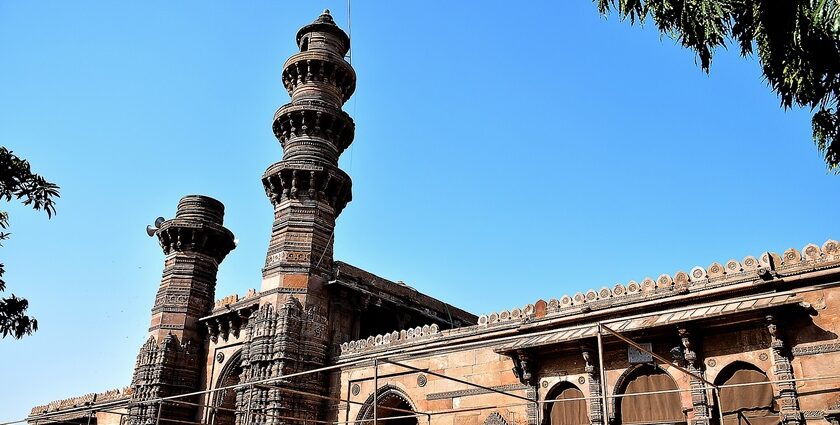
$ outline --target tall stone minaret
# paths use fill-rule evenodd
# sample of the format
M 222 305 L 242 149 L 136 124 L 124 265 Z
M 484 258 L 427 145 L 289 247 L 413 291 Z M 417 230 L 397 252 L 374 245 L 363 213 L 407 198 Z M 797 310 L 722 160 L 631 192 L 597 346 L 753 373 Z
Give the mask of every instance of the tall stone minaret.
M 283 66 L 282 81 L 291 98 L 291 102 L 279 108 L 274 116 L 273 130 L 283 149 L 283 159 L 268 168 L 261 181 L 274 207 L 274 221 L 263 273 L 262 291 L 300 294 L 297 299 L 323 298 L 320 289 L 331 270 L 333 258 L 333 233 L 336 219 L 351 198 L 351 178 L 338 167 L 339 156 L 352 143 L 354 136 L 354 121 L 341 108 L 355 90 L 356 76 L 352 67 L 344 58 L 350 47 L 349 36 L 334 23 L 328 9 L 312 23 L 299 29 L 296 40 L 300 51 L 289 58 Z M 276 300 L 282 302 L 282 296 Z
M 355 72 L 344 58 L 350 47 L 349 37 L 334 22 L 328 10 L 297 32 L 297 44 L 300 51 L 287 60 L 283 66 L 282 81 L 291 98 L 291 102 L 279 108 L 274 117 L 273 130 L 283 149 L 283 159 L 270 166 L 261 180 L 274 207 L 274 221 L 264 267 L 259 309 L 253 312 L 247 322 L 245 340 L 243 344 L 241 383 L 246 384 L 318 368 L 326 364 L 330 343 L 329 315 L 330 301 L 325 286 L 330 278 L 333 260 L 333 233 L 336 219 L 351 198 L 351 178 L 337 167 L 339 156 L 354 140 L 354 122 L 341 108 L 355 90 Z M 324 418 L 324 401 L 316 395 L 326 393 L 327 376 L 322 373 L 313 373 L 282 381 L 283 386 L 298 392 L 281 391 L 261 385 L 239 387 L 237 395 L 238 410 L 248 410 L 251 416 L 237 414 L 237 425 L 249 423 L 283 423 L 276 418 L 294 418 L 304 421 Z
M 221 202 L 205 196 L 191 195 L 181 198 L 174 218 L 163 222 L 155 233 L 166 256 L 161 281 L 153 307 L 148 339 L 139 351 L 131 385 L 134 392 L 127 422 L 133 425 L 154 425 L 158 417 L 162 420 L 193 421 L 196 407 L 185 404 L 147 404 L 146 400 L 192 392 L 200 390 L 200 373 L 205 365 L 203 336 L 197 320 L 210 313 L 213 305 L 218 266 L 235 245 L 233 234 L 223 226 L 224 207 Z M 180 401 L 195 402 L 194 398 Z

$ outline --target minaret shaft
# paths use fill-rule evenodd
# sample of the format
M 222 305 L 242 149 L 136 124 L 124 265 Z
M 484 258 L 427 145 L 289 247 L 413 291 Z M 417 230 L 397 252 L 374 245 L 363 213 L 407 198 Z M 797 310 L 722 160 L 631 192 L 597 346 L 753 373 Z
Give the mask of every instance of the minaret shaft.
M 273 129 L 283 149 L 283 159 L 269 167 L 261 179 L 274 208 L 274 221 L 263 273 L 262 291 L 278 293 L 276 298 L 265 302 L 281 303 L 283 293 L 303 294 L 298 298 L 319 297 L 319 290 L 332 268 L 335 219 L 351 198 L 351 178 L 338 167 L 338 160 L 342 152 L 353 142 L 354 122 L 341 108 L 355 89 L 355 72 L 343 58 L 349 48 L 349 37 L 333 23 L 331 15 L 324 13 L 315 22 L 299 30 L 297 40 L 300 51 L 284 63 L 282 77 L 284 85 L 291 97 L 291 102 L 279 108 L 275 114 Z

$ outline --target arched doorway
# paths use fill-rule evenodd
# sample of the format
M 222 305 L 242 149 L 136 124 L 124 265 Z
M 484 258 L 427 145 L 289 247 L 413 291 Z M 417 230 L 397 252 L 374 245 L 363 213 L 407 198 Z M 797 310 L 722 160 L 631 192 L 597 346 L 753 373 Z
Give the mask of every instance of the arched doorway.
M 236 393 L 236 389 L 225 389 L 215 393 L 213 406 L 221 409 L 216 409 L 214 423 L 217 425 L 235 425 Z M 222 371 L 218 380 L 216 388 L 226 387 L 239 384 L 242 371 L 241 362 L 241 351 L 237 351 L 234 355 L 231 356 L 227 364 Z
M 415 411 L 414 407 L 407 395 L 397 387 L 390 385 L 386 385 L 377 391 L 376 415 L 378 419 L 392 418 L 411 415 L 408 411 Z M 373 425 L 373 394 L 371 394 L 365 402 L 357 418 L 357 423 L 365 425 Z M 418 425 L 418 421 L 417 417 L 407 417 L 405 418 L 389 419 L 381 423 L 381 425 Z
M 755 366 L 745 362 L 737 361 L 723 368 L 715 380 L 715 384 L 721 386 L 720 399 L 724 425 L 771 425 L 780 423 L 778 407 L 774 399 L 774 391 L 765 373 Z M 715 419 L 720 423 L 718 410 L 714 409 L 713 414 Z M 753 385 L 727 386 L 739 384 L 755 384 Z
M 680 394 L 674 390 L 678 389 L 677 385 L 673 378 L 662 369 L 652 365 L 642 365 L 632 370 L 619 381 L 616 394 L 622 395 L 615 404 L 616 423 L 624 425 L 672 424 L 686 424 L 686 416 L 683 411 Z
M 554 386 L 549 392 L 546 397 L 546 401 L 553 401 L 555 402 L 545 404 L 544 417 L 543 425 L 589 425 L 590 421 L 587 409 L 587 403 L 581 390 L 573 384 L 568 382 L 564 382 Z

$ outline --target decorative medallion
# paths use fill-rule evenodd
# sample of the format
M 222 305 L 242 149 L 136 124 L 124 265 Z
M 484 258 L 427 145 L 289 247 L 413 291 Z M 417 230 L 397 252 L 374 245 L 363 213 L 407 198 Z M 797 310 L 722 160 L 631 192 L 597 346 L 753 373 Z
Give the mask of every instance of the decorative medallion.
M 216 355 L 216 360 L 218 363 L 222 363 L 224 361 L 225 357 L 224 353 L 222 352 L 218 352 Z
M 361 389 L 360 388 L 359 384 L 353 384 L 351 391 L 352 395 L 355 396 L 359 395 Z
M 548 381 L 545 380 L 541 382 L 543 383 L 541 384 L 543 388 L 547 388 L 548 386 Z
M 420 387 L 424 387 L 427 383 L 427 376 L 424 374 L 419 374 L 417 378 L 417 385 Z
M 768 359 L 768 354 L 766 353 L 762 353 L 759 355 L 759 359 L 762 361 L 767 361 Z
M 707 362 L 708 366 L 713 367 L 717 366 L 716 365 L 716 360 L 714 359 L 709 359 Z
M 578 378 L 578 383 L 580 384 L 584 384 L 586 381 L 586 379 L 582 376 Z

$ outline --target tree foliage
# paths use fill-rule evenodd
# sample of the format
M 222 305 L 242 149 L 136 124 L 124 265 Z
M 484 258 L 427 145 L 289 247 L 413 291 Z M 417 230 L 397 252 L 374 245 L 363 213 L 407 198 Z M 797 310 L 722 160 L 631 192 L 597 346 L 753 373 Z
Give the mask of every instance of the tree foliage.
M 31 171 L 29 162 L 16 156 L 13 152 L 4 147 L 0 147 L 0 198 L 8 202 L 14 199 L 38 211 L 44 211 L 50 219 L 55 213 L 55 199 L 59 197 L 59 187 Z M 32 333 L 38 329 L 38 323 L 36 319 L 27 315 L 28 301 L 13 294 L 7 298 L 0 298 L 0 337 L 12 336 L 17 339 Z M 0 212 L 0 244 L 9 238 L 11 234 L 6 231 L 9 225 L 9 217 L 7 212 Z M 0 263 L 0 293 L 6 290 L 6 284 L 2 277 L 5 271 L 4 265 Z
M 840 55 L 840 3 L 836 0 L 595 0 L 602 14 L 606 15 L 615 10 L 622 20 L 629 20 L 631 24 L 652 20 L 660 32 L 678 41 L 681 45 L 694 51 L 702 69 L 709 73 L 714 51 L 719 47 L 726 47 L 728 42 L 737 43 L 742 55 L 747 56 L 757 53 L 766 81 L 779 96 L 784 109 L 796 106 L 808 108 L 813 112 L 812 123 L 813 138 L 830 171 L 840 174 Z

